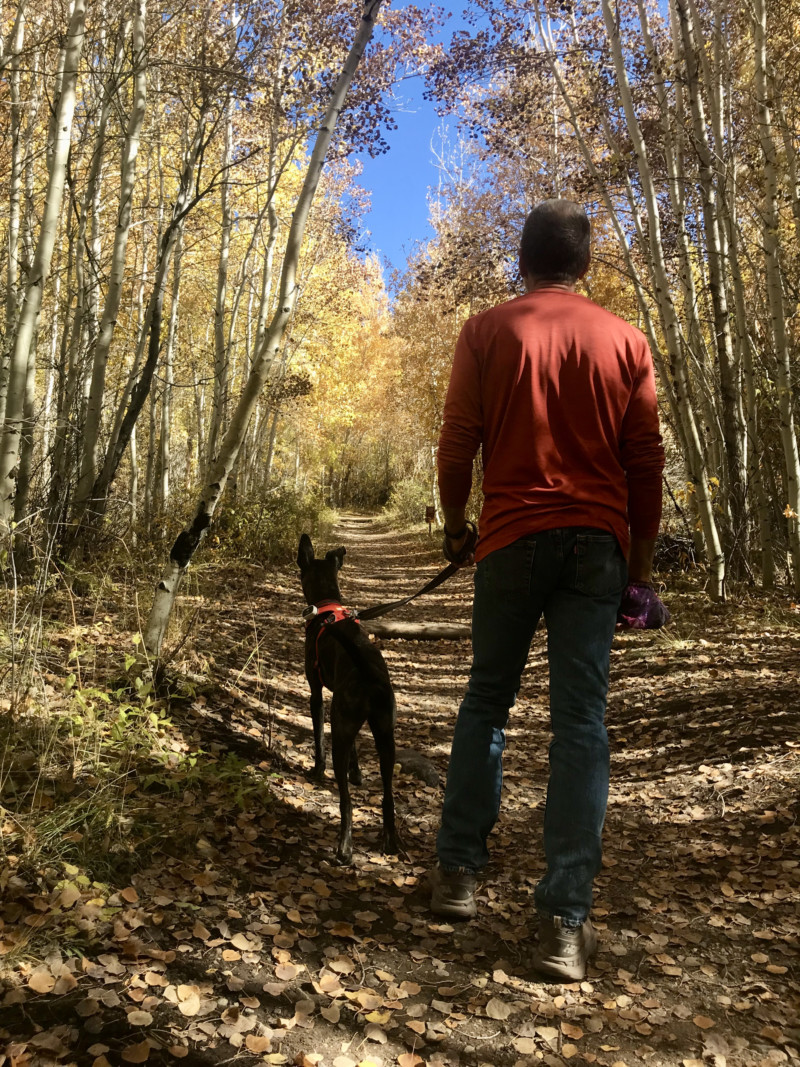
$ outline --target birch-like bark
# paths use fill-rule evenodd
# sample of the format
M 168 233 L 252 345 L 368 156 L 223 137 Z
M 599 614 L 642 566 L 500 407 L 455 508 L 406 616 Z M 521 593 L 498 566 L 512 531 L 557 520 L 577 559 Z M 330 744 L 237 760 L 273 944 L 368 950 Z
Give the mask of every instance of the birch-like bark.
M 696 459 L 702 462 L 702 443 L 696 435 L 696 426 L 687 418 L 690 407 L 689 385 L 681 355 L 680 326 L 672 298 L 661 237 L 660 215 L 654 182 L 645 143 L 635 110 L 618 26 L 608 0 L 600 0 L 620 96 L 647 209 L 650 260 L 654 279 L 655 296 L 661 315 L 668 350 L 670 354 L 672 377 L 676 390 L 676 402 L 687 433 L 687 439 L 691 435 Z M 695 492 L 707 547 L 713 584 L 711 593 L 718 598 L 724 597 L 725 560 L 704 469 L 695 483 Z
M 717 105 L 712 108 L 713 124 L 708 123 L 701 89 L 697 38 L 691 20 L 691 0 L 674 0 L 681 33 L 682 51 L 680 58 L 690 105 L 694 145 L 699 162 L 698 183 L 702 204 L 703 226 L 720 382 L 721 419 L 727 472 L 726 495 L 730 503 L 731 535 L 728 551 L 737 572 L 741 573 L 744 562 L 744 539 L 746 527 L 745 485 L 742 464 L 743 429 L 739 420 L 740 383 L 737 379 L 726 284 L 727 243 L 725 231 L 721 223 L 716 171 L 721 165 L 720 153 L 723 149 L 719 102 L 715 89 L 716 82 L 706 61 L 707 95 Z M 718 139 L 714 147 L 707 135 L 711 124 Z M 720 183 L 724 189 L 725 173 L 720 176 Z
M 754 52 L 754 74 L 759 137 L 763 159 L 764 187 L 762 239 L 766 285 L 770 316 L 770 330 L 774 354 L 781 441 L 783 447 L 786 469 L 788 543 L 795 591 L 800 593 L 800 464 L 793 410 L 792 352 L 787 328 L 780 255 L 779 216 L 779 184 L 776 148 L 774 142 L 767 70 L 767 21 L 765 0 L 753 0 Z
M 140 346 L 147 342 L 147 354 L 138 379 L 132 389 L 117 431 L 109 445 L 103 466 L 94 483 L 87 498 L 76 501 L 76 522 L 80 520 L 90 505 L 93 521 L 105 514 L 109 490 L 129 442 L 133 428 L 149 393 L 161 349 L 161 328 L 165 293 L 172 257 L 185 217 L 200 197 L 198 193 L 190 202 L 189 195 L 197 163 L 205 146 L 206 115 L 200 118 L 195 136 L 183 164 L 179 189 L 172 211 L 172 216 L 161 238 L 153 286 L 140 339 Z
M 6 277 L 5 336 L 10 338 L 13 334 L 18 310 L 19 244 L 23 168 L 22 151 L 22 124 L 23 108 L 20 96 L 20 55 L 24 39 L 25 21 L 23 16 L 18 20 L 11 42 L 10 72 L 8 80 L 10 104 L 10 114 L 11 164 L 9 178 Z M 7 386 L 7 361 L 4 349 L 1 372 Z M 0 394 L 4 398 L 0 403 L 4 403 L 5 387 L 0 385 Z M 5 413 L 0 409 L 0 425 Z
M 9 527 L 14 515 L 15 481 L 14 473 L 19 462 L 20 440 L 24 415 L 25 389 L 28 367 L 42 303 L 43 290 L 49 276 L 66 178 L 66 169 L 75 107 L 78 70 L 85 35 L 85 0 L 75 0 L 68 28 L 60 95 L 56 111 L 54 144 L 40 231 L 35 254 L 27 282 L 25 298 L 20 314 L 10 361 L 4 430 L 0 447 L 0 526 Z
M 645 295 L 646 289 L 632 256 L 628 238 L 620 221 L 618 207 L 597 168 L 591 149 L 582 131 L 581 121 L 560 67 L 551 33 L 545 26 L 540 5 L 536 3 L 535 10 L 538 32 L 545 46 L 545 55 L 565 105 L 587 168 L 601 196 L 611 221 L 629 274 L 633 282 L 646 333 L 660 378 L 664 383 L 674 422 L 679 433 L 689 479 L 695 490 L 695 499 L 702 525 L 708 558 L 715 560 L 715 595 L 722 595 L 724 564 L 710 493 L 702 440 L 693 406 L 681 328 L 671 297 L 660 235 L 660 222 L 654 186 L 643 140 L 633 108 L 629 85 L 627 91 L 626 119 L 631 114 L 636 127 L 631 133 L 636 153 L 642 187 L 645 191 L 649 224 L 646 230 L 639 216 L 639 209 L 629 182 L 626 191 L 638 238 L 646 255 L 667 352 L 665 359 Z M 606 141 L 615 153 L 615 138 L 607 131 Z M 621 47 L 617 39 L 615 60 L 621 61 Z M 650 221 L 651 209 L 655 214 L 655 221 Z
M 120 176 L 120 198 L 110 266 L 108 286 L 97 338 L 90 355 L 92 359 L 92 372 L 84 431 L 81 446 L 80 474 L 76 492 L 76 501 L 80 507 L 87 499 L 97 475 L 98 456 L 97 452 L 105 394 L 106 369 L 117 321 L 124 279 L 127 246 L 130 230 L 140 136 L 146 108 L 146 54 L 145 50 L 146 0 L 137 0 L 133 24 L 133 99 L 121 155 Z
M 158 657 L 181 579 L 212 521 L 213 515 L 234 464 L 271 365 L 278 351 L 297 299 L 297 274 L 301 245 L 312 203 L 319 184 L 329 146 L 351 82 L 374 28 L 382 0 L 366 0 L 356 37 L 335 86 L 321 126 L 317 134 L 302 187 L 293 214 L 284 255 L 277 307 L 262 344 L 256 352 L 254 362 L 233 414 L 194 516 L 172 546 L 168 563 L 156 589 L 153 604 L 145 629 L 144 644 L 150 655 Z
M 163 382 L 160 433 L 159 481 L 157 497 L 158 508 L 163 515 L 168 509 L 170 496 L 171 422 L 174 355 L 178 320 L 181 276 L 183 257 L 183 230 L 181 230 L 175 250 L 170 310 L 163 362 Z
M 229 191 L 230 183 L 229 171 L 232 155 L 233 127 L 232 120 L 233 104 L 230 96 L 225 107 L 225 133 L 223 165 L 226 174 L 221 187 L 221 227 L 214 318 L 214 378 L 212 400 L 212 408 L 207 441 L 206 471 L 210 470 L 215 459 L 220 434 L 224 423 L 228 399 L 229 385 L 228 347 L 226 343 L 225 316 L 228 285 L 228 277 L 232 220 Z

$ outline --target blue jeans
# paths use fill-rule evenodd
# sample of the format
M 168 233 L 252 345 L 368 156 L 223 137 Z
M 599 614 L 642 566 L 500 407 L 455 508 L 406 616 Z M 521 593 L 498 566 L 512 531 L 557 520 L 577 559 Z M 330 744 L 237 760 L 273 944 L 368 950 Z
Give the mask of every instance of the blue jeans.
M 490 554 L 477 564 L 472 628 L 473 660 L 468 687 L 456 722 L 437 848 L 441 868 L 476 872 L 488 862 L 487 839 L 499 814 L 502 780 L 502 760 L 509 709 L 514 705 L 535 629 L 543 614 L 547 629 L 552 740 L 549 751 L 550 773 L 544 819 L 544 851 L 548 870 L 535 889 L 535 904 L 541 914 L 562 917 L 567 925 L 579 925 L 590 913 L 593 880 L 602 863 L 601 837 L 608 797 L 609 755 L 605 718 L 610 652 L 618 608 L 627 579 L 627 565 L 615 536 L 600 529 L 569 527 L 532 534 Z

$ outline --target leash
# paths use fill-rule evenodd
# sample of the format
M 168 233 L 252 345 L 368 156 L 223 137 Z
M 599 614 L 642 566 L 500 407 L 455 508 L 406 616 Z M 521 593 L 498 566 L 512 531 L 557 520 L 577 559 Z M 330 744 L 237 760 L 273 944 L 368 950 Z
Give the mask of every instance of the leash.
M 377 605 L 362 611 L 354 612 L 358 620 L 365 621 L 387 614 L 405 605 L 436 588 L 452 576 L 460 568 L 458 563 L 451 563 L 419 590 L 411 595 L 396 601 Z
M 453 561 L 415 593 L 396 601 L 383 603 L 364 610 L 348 611 L 336 603 L 335 617 L 327 622 L 337 622 L 349 617 L 357 622 L 366 621 L 385 615 L 406 605 L 421 596 L 435 589 L 459 570 L 465 561 L 465 553 L 473 552 L 478 539 L 477 530 L 473 522 L 467 521 L 464 528 L 470 530 L 471 536 L 461 550 L 457 559 L 453 559 L 448 550 L 446 534 L 445 541 L 445 555 Z M 307 628 L 317 615 L 323 615 L 333 609 L 327 605 L 332 605 L 336 602 L 325 601 L 320 605 L 310 605 L 301 613 Z

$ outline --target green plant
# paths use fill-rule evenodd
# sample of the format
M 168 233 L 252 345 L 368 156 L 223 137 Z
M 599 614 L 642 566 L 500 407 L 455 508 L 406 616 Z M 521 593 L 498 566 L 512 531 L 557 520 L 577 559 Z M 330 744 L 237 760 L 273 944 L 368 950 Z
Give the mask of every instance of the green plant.
M 404 524 L 424 523 L 426 507 L 432 505 L 431 490 L 429 481 L 422 482 L 419 478 L 409 477 L 397 482 L 392 490 L 387 509 L 395 521 Z

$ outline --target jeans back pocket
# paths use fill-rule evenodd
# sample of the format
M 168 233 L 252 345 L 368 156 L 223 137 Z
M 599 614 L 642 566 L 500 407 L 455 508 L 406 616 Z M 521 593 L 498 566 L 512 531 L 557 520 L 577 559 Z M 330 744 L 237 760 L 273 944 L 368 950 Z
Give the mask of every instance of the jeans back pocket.
M 627 581 L 627 563 L 617 540 L 613 534 L 598 531 L 597 533 L 581 533 L 576 536 L 576 578 L 575 589 L 590 596 L 602 597 L 617 593 L 621 595 Z

